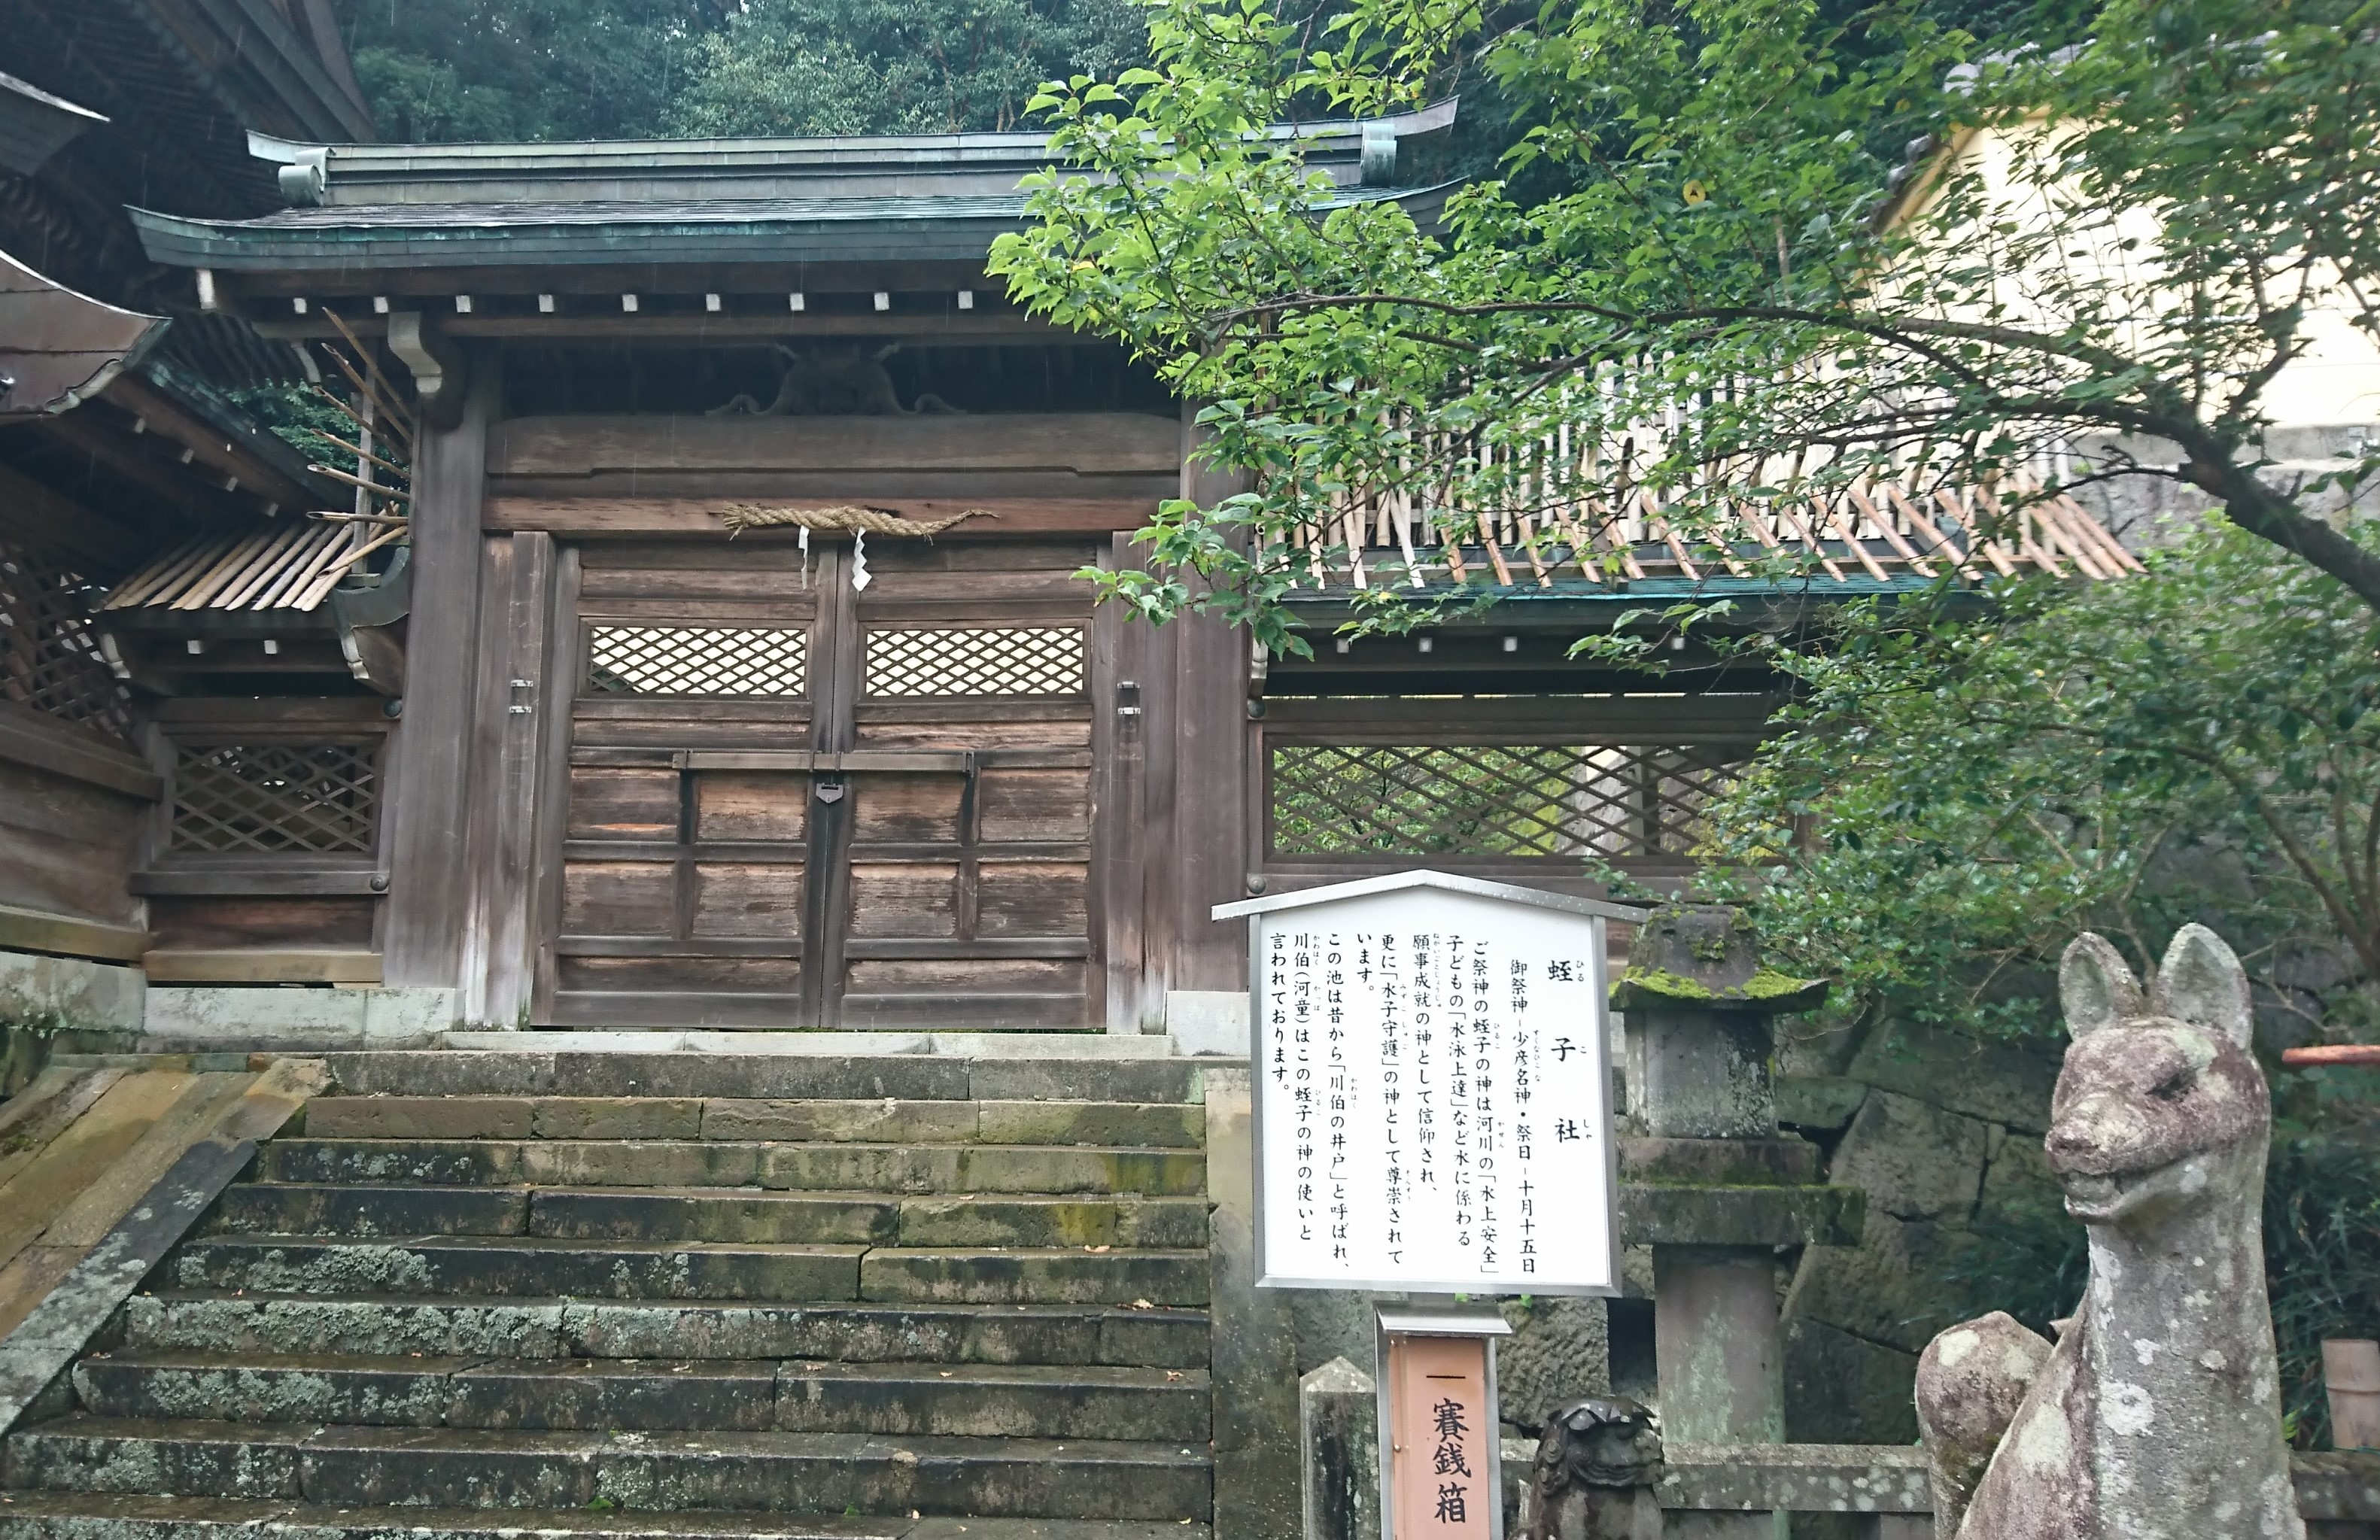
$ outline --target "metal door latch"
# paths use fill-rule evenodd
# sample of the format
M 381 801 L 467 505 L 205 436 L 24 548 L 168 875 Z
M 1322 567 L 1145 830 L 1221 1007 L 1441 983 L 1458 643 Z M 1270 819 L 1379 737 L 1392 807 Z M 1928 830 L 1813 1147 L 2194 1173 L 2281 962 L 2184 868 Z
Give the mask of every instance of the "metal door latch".
M 818 801 L 828 804 L 839 802 L 845 794 L 846 787 L 844 778 L 839 774 L 820 777 L 816 784 L 814 794 Z

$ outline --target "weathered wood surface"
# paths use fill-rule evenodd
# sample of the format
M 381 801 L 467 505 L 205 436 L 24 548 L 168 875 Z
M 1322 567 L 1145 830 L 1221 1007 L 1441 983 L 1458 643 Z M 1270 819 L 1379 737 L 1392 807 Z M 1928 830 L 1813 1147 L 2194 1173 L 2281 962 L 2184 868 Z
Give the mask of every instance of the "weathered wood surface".
M 140 961 L 152 984 L 320 983 L 370 985 L 382 983 L 382 970 L 381 954 L 367 950 L 312 947 L 212 950 L 151 950 Z
M 168 951 L 229 951 L 252 948 L 277 949 L 327 948 L 354 951 L 373 951 L 376 900 L 367 896 L 160 896 L 151 899 L 150 913 L 154 949 Z
M 150 933 L 137 926 L 112 924 L 62 916 L 13 904 L 0 904 L 0 949 L 48 952 L 115 962 L 136 962 L 149 947 Z
M 874 636 L 1086 624 L 1090 589 L 1071 575 L 1098 553 L 1088 541 L 1042 540 L 971 543 L 871 542 L 869 588 L 852 594 L 847 546 L 814 550 L 806 581 L 798 552 L 782 545 L 649 544 L 582 547 L 577 624 L 803 626 L 807 638 L 805 694 L 797 697 L 597 695 L 573 701 L 552 1019 L 625 1025 L 688 1013 L 717 1025 L 1078 1026 L 1091 1020 L 1093 781 L 1091 663 L 1056 694 L 946 694 L 930 665 L 872 690 L 866 652 Z M 583 653 L 573 653 L 570 679 L 584 678 Z
M 558 536 L 728 538 L 718 512 L 731 502 L 755 501 L 770 506 L 828 507 L 854 500 L 920 522 L 945 519 L 972 509 L 988 509 L 996 518 L 973 520 L 934 537 L 937 542 L 984 542 L 1025 534 L 1081 533 L 1135 529 L 1147 524 L 1158 509 L 1158 497 L 1065 497 L 1026 498 L 1002 496 L 898 497 L 885 495 L 880 487 L 846 499 L 786 493 L 779 481 L 774 491 L 749 497 L 625 497 L 494 495 L 487 498 L 482 521 L 489 531 L 547 530 Z M 799 538 L 794 529 L 750 530 L 735 538 L 739 549 L 772 544 L 794 545 Z
M 1171 418 L 1125 413 L 873 416 L 869 417 L 727 417 L 601 416 L 524 418 L 499 424 L 489 435 L 488 473 L 496 477 L 576 477 L 608 471 L 1061 471 L 1085 476 L 1178 473 L 1179 430 Z
M 471 685 L 479 668 L 481 562 L 480 502 L 484 490 L 487 438 L 500 381 L 483 359 L 459 427 L 448 431 L 423 429 L 415 458 L 412 528 L 415 600 L 408 624 L 408 673 L 435 685 L 409 696 L 387 760 L 395 794 L 383 809 L 382 842 L 391 878 L 382 946 L 389 984 L 449 988 L 458 984 L 473 864 L 484 856 L 468 844 L 472 761 L 468 753 L 479 700 Z
M 0 700 L 0 762 L 30 768 L 145 801 L 153 801 L 163 794 L 163 782 L 134 751 L 13 701 Z
M 137 929 L 140 922 L 138 903 L 129 888 L 129 874 L 147 804 L 142 799 L 13 763 L 0 762 L 0 886 L 11 906 L 61 919 Z M 44 947 L 48 950 L 81 950 L 70 947 Z

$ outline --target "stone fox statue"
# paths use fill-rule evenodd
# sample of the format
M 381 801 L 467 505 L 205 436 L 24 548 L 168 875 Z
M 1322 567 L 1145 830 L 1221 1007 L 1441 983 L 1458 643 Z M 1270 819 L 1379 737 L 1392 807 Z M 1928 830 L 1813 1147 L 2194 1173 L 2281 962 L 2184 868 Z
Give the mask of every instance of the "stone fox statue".
M 739 394 L 707 416 L 759 415 L 767 416 L 956 414 L 961 411 L 929 392 L 919 395 L 914 407 L 903 406 L 884 361 L 899 349 L 897 342 L 868 352 L 856 344 L 821 344 L 806 353 L 777 343 L 775 349 L 786 364 L 775 398 L 764 407 L 750 394 Z
M 2262 1251 L 2260 1207 L 2271 1113 L 2267 1085 L 2250 1051 L 2251 998 L 2241 964 L 2213 931 L 2189 925 L 2176 935 L 2146 997 L 2120 956 L 2102 937 L 2085 933 L 2063 955 L 2059 989 L 2072 1040 L 2056 1087 L 2045 1151 L 2072 1215 L 2088 1228 L 2089 1276 L 2083 1300 L 2054 1348 L 2001 1313 L 1949 1329 L 1929 1343 L 1917 1370 L 1917 1410 L 1933 1476 L 1937 1536 L 1966 1540 L 2303 1540 L 2280 1428 L 2280 1398 Z

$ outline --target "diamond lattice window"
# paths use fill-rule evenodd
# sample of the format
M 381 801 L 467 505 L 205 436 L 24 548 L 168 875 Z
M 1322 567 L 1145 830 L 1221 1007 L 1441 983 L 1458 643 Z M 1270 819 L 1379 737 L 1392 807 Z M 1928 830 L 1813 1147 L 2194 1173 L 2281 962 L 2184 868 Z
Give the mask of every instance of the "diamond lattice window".
M 880 628 L 867 633 L 865 693 L 870 697 L 957 697 L 1075 695 L 1086 690 L 1084 632 L 1076 626 L 983 628 Z
M 800 697 L 806 690 L 807 635 L 801 630 L 599 625 L 590 627 L 587 692 L 595 695 Z
M 90 583 L 67 568 L 11 542 L 0 542 L 0 697 L 118 739 L 129 739 L 132 731 L 129 691 L 113 675 L 87 623 L 98 597 Z
M 1750 756 L 1744 746 L 1277 745 L 1271 750 L 1271 846 L 1284 856 L 1451 855 L 1486 857 L 1685 858 L 1701 840 L 1701 808 Z
M 177 744 L 169 849 L 186 852 L 291 854 L 371 854 L 379 797 L 376 744 L 202 746 Z

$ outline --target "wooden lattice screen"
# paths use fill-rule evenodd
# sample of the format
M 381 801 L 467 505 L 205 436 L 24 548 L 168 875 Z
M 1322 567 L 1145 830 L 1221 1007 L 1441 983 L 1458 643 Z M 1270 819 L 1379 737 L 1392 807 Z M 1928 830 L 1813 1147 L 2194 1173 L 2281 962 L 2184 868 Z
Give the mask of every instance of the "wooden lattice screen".
M 251 743 L 239 745 L 176 743 L 168 849 L 177 853 L 371 855 L 380 798 L 379 743 Z
M 808 637 L 798 628 L 590 625 L 585 688 L 589 695 L 725 697 L 801 697 L 807 689 Z
M 1013 627 L 873 627 L 866 632 L 865 694 L 871 697 L 1080 695 L 1086 688 L 1085 633 L 1077 626 L 1016 626 Z
M 95 586 L 69 568 L 19 543 L 0 540 L 0 697 L 117 740 L 131 738 L 130 695 L 107 666 L 88 620 L 100 597 Z
M 1278 857 L 1362 859 L 1416 856 L 1509 859 L 1601 857 L 1613 860 L 1690 859 L 1700 838 L 1700 812 L 1712 793 L 1750 758 L 1749 745 L 1633 746 L 1581 744 L 1470 745 L 1276 744 L 1269 750 L 1269 846 Z

